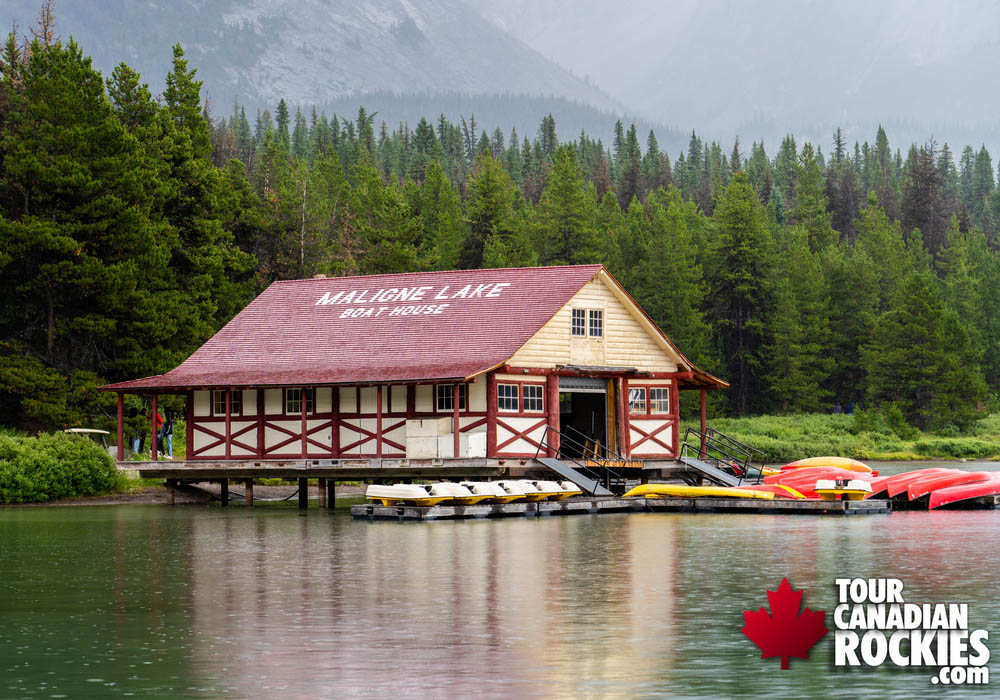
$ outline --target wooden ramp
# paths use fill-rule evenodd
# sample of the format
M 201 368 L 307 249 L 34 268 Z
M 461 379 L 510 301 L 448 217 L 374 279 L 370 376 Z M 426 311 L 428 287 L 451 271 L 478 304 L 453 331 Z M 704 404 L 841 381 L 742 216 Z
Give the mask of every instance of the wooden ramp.
M 682 455 L 677 459 L 684 464 L 691 470 L 699 474 L 701 477 L 721 486 L 735 487 L 741 484 L 741 479 L 699 459 L 684 455 Z
M 612 492 L 597 481 L 585 475 L 576 469 L 569 463 L 559 459 L 546 457 L 538 457 L 537 461 L 556 473 L 563 478 L 571 481 L 587 494 L 595 496 L 613 496 Z

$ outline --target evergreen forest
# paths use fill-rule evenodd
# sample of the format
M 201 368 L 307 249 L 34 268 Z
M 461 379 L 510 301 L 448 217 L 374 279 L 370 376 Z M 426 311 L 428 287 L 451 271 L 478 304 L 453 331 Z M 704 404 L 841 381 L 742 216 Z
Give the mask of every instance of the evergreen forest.
M 171 370 L 274 280 L 438 269 L 604 263 L 693 363 L 733 384 L 709 404 L 714 415 L 827 412 L 852 406 L 893 407 L 914 427 L 947 433 L 966 430 L 996 404 L 1000 376 L 1000 191 L 987 149 L 927 142 L 895 148 L 881 127 L 868 143 L 847 143 L 838 129 L 827 144 L 800 143 L 790 134 L 770 153 L 763 142 L 708 143 L 692 132 L 687 149 L 670 157 L 654 136 L 617 122 L 608 145 L 582 131 L 574 141 L 559 141 L 552 116 L 542 116 L 535 134 L 479 124 L 472 114 L 455 122 L 430 114 L 415 124 L 389 124 L 376 113 L 329 114 L 284 103 L 250 114 L 238 103 L 221 115 L 208 110 L 201 84 L 178 44 L 163 94 L 154 97 L 138 73 L 123 62 L 107 77 L 94 70 L 82 47 L 54 36 L 54 28 L 43 20 L 28 41 L 12 31 L 0 55 L 0 423 L 31 430 L 108 423 L 114 398 L 95 391 L 102 384 Z

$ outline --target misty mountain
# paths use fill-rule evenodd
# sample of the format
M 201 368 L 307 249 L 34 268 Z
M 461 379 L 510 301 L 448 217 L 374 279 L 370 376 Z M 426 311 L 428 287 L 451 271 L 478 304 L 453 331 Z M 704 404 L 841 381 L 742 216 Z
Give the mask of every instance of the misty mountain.
M 633 110 L 650 119 L 728 142 L 738 134 L 744 144 L 764 136 L 772 152 L 786 132 L 826 145 L 838 125 L 853 139 L 871 140 L 879 122 L 891 127 L 895 143 L 922 142 L 933 135 L 939 143 L 1000 143 L 995 115 L 1000 109 L 1000 93 L 991 88 L 999 42 L 1000 6 L 988 0 L 965 0 L 953 3 L 905 0 L 821 2 L 817 0 L 671 0 L 624 0 L 618 4 L 595 0 L 466 0 L 472 7 L 549 58 L 584 75 Z
M 65 41 L 72 35 L 106 75 L 122 60 L 141 72 L 155 93 L 161 90 L 170 65 L 172 43 L 180 42 L 214 104 L 226 112 L 235 97 L 249 106 L 273 106 L 282 97 L 291 104 L 323 104 L 337 99 L 370 92 L 409 93 L 445 92 L 478 95 L 523 94 L 586 103 L 605 110 L 617 107 L 607 95 L 547 59 L 458 0 L 181 0 L 137 3 L 130 0 L 103 0 L 99 3 L 56 1 L 56 30 Z M 38 17 L 39 0 L 8 0 L 0 18 L 15 19 L 25 34 Z

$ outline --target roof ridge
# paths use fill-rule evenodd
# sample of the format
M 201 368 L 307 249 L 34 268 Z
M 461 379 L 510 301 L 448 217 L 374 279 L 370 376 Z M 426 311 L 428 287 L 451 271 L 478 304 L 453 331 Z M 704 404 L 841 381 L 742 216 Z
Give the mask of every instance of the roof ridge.
M 540 270 L 558 270 L 592 268 L 599 269 L 605 266 L 601 263 L 590 263 L 586 264 L 515 267 L 438 270 L 416 271 L 389 273 L 380 273 L 365 275 L 357 275 L 314 277 L 282 280 L 274 280 L 271 285 L 306 282 L 354 279 L 357 280 L 378 277 L 392 277 L 408 275 L 429 274 L 439 275 L 464 274 L 483 272 L 492 272 Z

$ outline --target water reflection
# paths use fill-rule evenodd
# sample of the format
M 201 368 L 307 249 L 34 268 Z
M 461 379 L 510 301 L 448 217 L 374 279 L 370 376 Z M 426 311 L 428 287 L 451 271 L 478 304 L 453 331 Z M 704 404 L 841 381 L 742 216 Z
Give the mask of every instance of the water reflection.
M 854 518 L 694 514 L 635 514 L 431 523 L 356 522 L 345 516 L 285 509 L 232 510 L 153 507 L 0 510 L 0 664 L 6 676 L 0 697 L 142 695 L 148 697 L 608 697 L 712 696 L 833 697 L 844 696 L 931 697 L 928 671 L 846 672 L 831 668 L 831 639 L 817 645 L 809 662 L 793 660 L 790 671 L 779 671 L 777 660 L 763 660 L 741 633 L 742 611 L 768 605 L 765 593 L 786 575 L 812 609 L 833 609 L 835 576 L 899 576 L 913 601 L 968 601 L 972 624 L 1000 634 L 1000 588 L 987 555 L 1000 545 L 1000 512 L 905 513 Z M 949 688 L 948 696 L 982 696 L 981 691 Z

